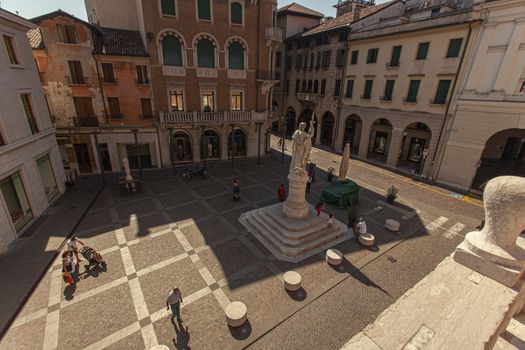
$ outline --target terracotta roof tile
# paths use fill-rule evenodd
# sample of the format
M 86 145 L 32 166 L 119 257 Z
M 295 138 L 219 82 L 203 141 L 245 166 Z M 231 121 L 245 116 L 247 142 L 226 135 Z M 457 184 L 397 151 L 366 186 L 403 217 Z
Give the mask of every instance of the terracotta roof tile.
M 140 32 L 136 31 L 99 27 L 93 31 L 94 43 L 94 54 L 100 54 L 122 56 L 130 56 L 147 57 L 148 53 L 144 46 Z
M 291 13 L 303 14 L 309 16 L 311 16 L 321 18 L 325 15 L 321 13 L 303 6 L 295 3 L 295 2 L 283 7 L 278 10 L 278 13 L 293 12 Z

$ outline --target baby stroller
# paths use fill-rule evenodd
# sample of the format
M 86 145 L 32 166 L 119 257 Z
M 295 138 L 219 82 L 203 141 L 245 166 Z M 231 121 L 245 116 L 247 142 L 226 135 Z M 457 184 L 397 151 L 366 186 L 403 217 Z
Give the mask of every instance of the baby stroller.
M 88 261 L 88 265 L 84 265 L 87 272 L 92 266 L 98 266 L 103 269 L 105 270 L 107 267 L 106 263 L 103 259 L 101 255 L 102 254 L 97 253 L 93 248 L 87 246 L 83 246 L 80 251 L 81 255 Z

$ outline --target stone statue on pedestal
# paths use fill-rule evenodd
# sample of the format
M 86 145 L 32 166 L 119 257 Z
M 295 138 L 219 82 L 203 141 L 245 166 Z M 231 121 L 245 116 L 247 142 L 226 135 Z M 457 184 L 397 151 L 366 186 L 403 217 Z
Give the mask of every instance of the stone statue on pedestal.
M 313 128 L 313 120 L 312 118 L 311 126 L 308 132 L 305 129 L 307 124 L 305 122 L 301 122 L 298 129 L 294 133 L 292 137 L 292 158 L 290 166 L 290 173 L 295 172 L 296 174 L 303 173 L 306 175 L 306 164 L 309 159 L 312 146 Z

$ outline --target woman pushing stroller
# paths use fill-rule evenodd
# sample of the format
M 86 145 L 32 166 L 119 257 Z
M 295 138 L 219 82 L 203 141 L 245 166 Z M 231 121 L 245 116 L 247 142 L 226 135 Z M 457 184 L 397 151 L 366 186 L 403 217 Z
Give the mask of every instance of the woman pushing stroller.
M 107 266 L 100 253 L 99 253 L 94 249 L 88 246 L 84 245 L 81 249 L 80 252 L 83 257 L 88 261 L 88 263 L 85 267 L 86 271 L 90 271 L 88 270 L 93 266 L 97 266 L 105 270 Z

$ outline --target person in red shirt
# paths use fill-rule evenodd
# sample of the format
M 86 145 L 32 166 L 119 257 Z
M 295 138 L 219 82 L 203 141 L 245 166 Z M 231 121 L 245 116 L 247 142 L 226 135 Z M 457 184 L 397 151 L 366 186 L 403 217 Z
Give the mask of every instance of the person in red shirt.
M 280 202 L 284 202 L 286 199 L 286 190 L 283 184 L 282 183 L 278 189 L 277 194 L 279 201 Z

